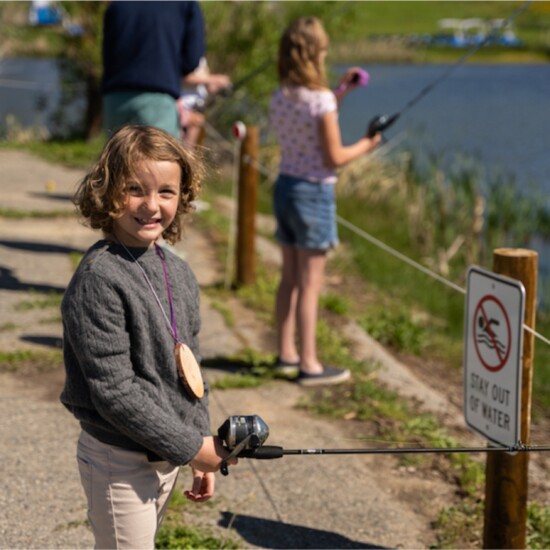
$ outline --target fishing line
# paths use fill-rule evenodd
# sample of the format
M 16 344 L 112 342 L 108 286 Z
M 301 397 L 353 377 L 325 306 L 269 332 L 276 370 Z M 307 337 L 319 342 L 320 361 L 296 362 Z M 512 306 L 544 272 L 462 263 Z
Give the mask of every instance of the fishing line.
M 493 27 L 492 31 L 487 34 L 483 40 L 471 48 L 453 65 L 452 65 L 437 78 L 419 91 L 412 99 L 407 102 L 403 108 L 392 115 L 378 115 L 370 121 L 367 132 L 367 137 L 373 137 L 377 132 L 382 132 L 390 126 L 402 115 L 409 110 L 415 105 L 424 97 L 429 94 L 432 90 L 466 62 L 468 58 L 489 42 L 499 32 L 526 10 L 532 0 L 526 0 L 522 6 L 499 24 Z
M 282 516 L 277 506 L 266 485 L 254 465 L 250 463 L 253 473 L 262 489 L 274 512 L 279 522 L 284 524 Z M 222 402 L 214 391 L 211 395 L 217 403 L 222 413 L 227 414 L 227 412 Z M 239 514 L 239 512 L 233 512 L 229 522 L 228 528 L 231 528 L 236 518 Z M 223 475 L 227 475 L 228 471 L 226 460 L 230 457 L 228 457 L 222 461 L 222 467 L 221 471 L 227 472 Z M 231 416 L 228 418 L 236 418 Z

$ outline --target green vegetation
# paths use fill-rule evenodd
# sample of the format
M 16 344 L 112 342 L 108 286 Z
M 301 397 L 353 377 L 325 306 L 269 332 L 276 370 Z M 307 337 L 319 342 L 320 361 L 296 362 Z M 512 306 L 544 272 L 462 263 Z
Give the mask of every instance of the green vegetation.
M 50 211 L 38 211 L 32 210 L 28 211 L 24 210 L 19 210 L 0 208 L 0 217 L 10 219 L 25 219 L 29 218 L 40 219 L 40 218 L 47 219 L 63 217 L 73 217 L 74 213 L 72 212 L 56 210 Z
M 320 307 L 326 310 L 334 313 L 340 315 L 344 315 L 349 312 L 350 308 L 350 299 L 347 297 L 338 295 L 334 293 L 329 292 L 321 296 L 320 301 Z
M 50 162 L 62 164 L 69 167 L 76 168 L 86 168 L 98 157 L 106 140 L 102 137 L 90 141 L 76 140 L 60 140 L 38 141 L 39 140 L 19 142 L 17 140 L 5 142 L 0 142 L 0 148 L 5 149 L 15 149 L 28 151 Z
M 483 521 L 483 503 L 479 501 L 475 502 L 467 501 L 454 506 L 450 506 L 443 509 L 434 523 L 434 527 L 437 532 L 437 543 L 434 548 L 448 549 L 461 548 L 476 548 L 481 547 L 480 539 L 482 535 Z
M 369 313 L 360 318 L 359 323 L 365 330 L 369 334 L 383 345 L 387 345 L 398 351 L 406 351 L 418 355 L 420 354 L 424 347 L 423 342 L 426 336 L 422 327 L 411 319 L 407 312 L 401 311 L 392 311 L 382 310 L 377 314 Z
M 212 70 L 230 74 L 237 87 L 231 101 L 218 102 L 209 114 L 210 119 L 227 128 L 236 118 L 255 123 L 264 116 L 267 99 L 276 82 L 275 58 L 281 31 L 295 17 L 314 14 L 324 22 L 331 40 L 330 63 L 445 63 L 457 61 L 466 50 L 413 44 L 410 38 L 428 34 L 432 36 L 441 32 L 437 21 L 446 18 L 480 18 L 486 20 L 507 19 L 522 6 L 523 2 L 416 1 L 324 2 L 230 2 L 215 1 L 202 3 L 208 34 L 208 58 Z M 106 3 L 98 1 L 81 2 L 61 1 L 63 6 L 74 22 L 80 25 L 84 32 L 78 36 L 69 35 L 61 26 L 34 28 L 26 25 L 27 2 L 0 2 L 0 48 L 5 56 L 21 56 L 58 58 L 67 83 L 82 82 L 88 106 L 79 135 L 91 140 L 100 134 L 101 100 L 100 96 L 102 21 Z M 550 12 L 547 2 L 533 2 L 513 22 L 515 32 L 524 45 L 511 48 L 485 47 L 471 58 L 470 62 L 547 62 L 550 54 Z M 72 86 L 64 86 L 64 104 L 81 91 Z M 63 121 L 64 113 L 59 112 L 59 119 Z
M 161 527 L 158 533 L 155 543 L 155 548 L 162 549 L 225 549 L 235 549 L 239 548 L 238 543 L 228 540 L 222 540 L 202 529 L 177 525 L 169 526 L 167 520 Z
M 56 369 L 62 367 L 63 363 L 62 350 L 38 351 L 23 350 L 25 351 L 5 352 L 0 352 L 0 372 L 28 372 L 26 371 L 41 372 Z
M 63 296 L 61 293 L 54 292 L 50 292 L 46 294 L 36 293 L 36 296 L 29 300 L 25 300 L 18 303 L 15 308 L 18 311 L 27 311 L 35 309 L 40 309 L 55 308 L 59 310 Z
M 550 507 L 545 507 L 534 501 L 528 508 L 527 514 L 527 540 L 528 548 L 533 549 L 545 549 L 550 548 Z
M 186 498 L 180 490 L 176 488 L 171 497 L 168 507 L 165 519 L 157 535 L 154 548 L 163 549 L 234 549 L 238 548 L 237 542 L 228 537 L 218 537 L 211 529 L 204 527 L 198 528 L 196 527 L 184 526 L 186 522 L 181 520 L 181 516 L 187 511 L 188 505 L 193 506 Z
M 376 419 L 378 437 L 393 441 L 401 441 L 421 446 L 452 447 L 458 443 L 430 417 L 419 413 L 395 394 L 376 384 L 376 365 L 358 362 L 351 357 L 350 346 L 340 334 L 341 316 L 353 317 L 388 345 L 406 353 L 420 353 L 446 361 L 450 367 L 459 367 L 462 350 L 462 318 L 463 296 L 424 277 L 417 277 L 393 258 L 351 235 L 343 237 L 344 254 L 337 254 L 329 261 L 329 274 L 338 274 L 342 281 L 337 294 L 330 290 L 323 299 L 318 334 L 320 353 L 327 362 L 350 368 L 354 373 L 354 383 L 309 394 L 309 400 L 301 405 L 312 412 L 369 423 Z M 431 249 L 425 240 L 417 240 L 408 223 L 392 224 L 392 219 L 409 220 L 411 215 L 418 215 L 419 203 L 411 200 L 421 184 L 429 188 L 428 179 L 401 178 L 392 167 L 382 167 L 372 177 L 373 182 L 361 182 L 361 194 L 353 179 L 344 175 L 340 205 L 340 214 L 421 263 L 432 257 L 437 243 L 444 243 L 448 229 L 435 218 L 421 219 L 431 236 Z M 443 510 L 435 525 L 438 535 L 437 547 L 445 548 L 478 545 L 481 523 L 480 492 L 483 476 L 479 463 L 465 455 L 449 454 L 445 460 L 462 497 L 460 503 Z M 250 351 L 238 357 L 220 359 L 218 367 L 230 367 L 231 373 L 218 379 L 213 386 L 217 388 L 254 387 L 273 378 L 268 367 L 273 358 Z M 271 320 L 278 275 L 260 262 L 255 284 L 237 289 L 234 294 L 264 320 Z M 158 540 L 159 547 L 235 547 L 200 530 L 184 528 L 175 520 L 165 524 Z M 228 219 L 215 208 L 196 218 L 198 223 L 206 225 L 223 258 L 228 232 Z M 548 542 L 548 509 L 535 504 L 530 507 L 530 547 L 541 548 Z M 29 363 L 61 365 L 61 356 L 47 358 L 33 354 L 19 353 L 0 357 L 0 370 L 15 370 Z M 446 267 L 461 283 L 460 274 L 467 256 L 464 252 L 447 259 Z M 402 459 L 404 464 L 414 464 L 415 468 L 438 469 L 438 465 L 426 458 L 408 457 Z M 221 289 L 208 289 L 222 311 L 232 292 Z M 227 194 L 227 181 L 213 181 L 208 185 L 209 201 L 222 191 Z M 368 202 L 370 208 L 368 218 L 355 203 Z M 462 207 L 466 219 L 468 210 L 465 205 L 476 203 L 463 200 Z M 456 205 L 451 202 L 444 207 L 456 211 Z M 506 231 L 515 231 L 514 223 L 507 225 Z M 535 384 L 535 398 L 540 401 L 544 396 L 539 395 Z M 262 186 L 261 193 L 268 194 L 269 190 Z

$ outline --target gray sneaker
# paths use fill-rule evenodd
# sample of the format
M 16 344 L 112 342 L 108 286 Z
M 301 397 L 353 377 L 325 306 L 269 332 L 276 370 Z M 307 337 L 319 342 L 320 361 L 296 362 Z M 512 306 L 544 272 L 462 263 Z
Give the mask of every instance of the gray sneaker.
M 309 387 L 325 385 L 336 385 L 345 382 L 351 378 L 351 372 L 347 369 L 341 369 L 325 366 L 322 373 L 312 374 L 301 371 L 296 379 L 297 383 L 303 386 Z
M 300 361 L 294 362 L 285 361 L 277 357 L 272 367 L 276 374 L 285 377 L 296 377 L 299 373 Z

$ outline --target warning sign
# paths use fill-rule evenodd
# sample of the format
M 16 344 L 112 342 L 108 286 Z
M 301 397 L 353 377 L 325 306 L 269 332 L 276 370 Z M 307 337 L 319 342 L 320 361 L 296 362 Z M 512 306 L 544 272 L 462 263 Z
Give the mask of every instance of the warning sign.
M 520 435 L 521 381 L 521 364 L 523 340 L 524 300 L 525 291 L 521 282 L 473 266 L 469 269 L 465 311 L 464 395 L 465 421 L 469 427 L 493 442 L 509 448 L 519 443 Z
M 493 295 L 488 295 L 483 297 L 477 305 L 474 315 L 474 331 L 473 338 L 477 355 L 482 364 L 489 370 L 495 372 L 501 370 L 507 362 L 510 353 L 511 335 L 510 323 L 507 312 L 498 298 Z

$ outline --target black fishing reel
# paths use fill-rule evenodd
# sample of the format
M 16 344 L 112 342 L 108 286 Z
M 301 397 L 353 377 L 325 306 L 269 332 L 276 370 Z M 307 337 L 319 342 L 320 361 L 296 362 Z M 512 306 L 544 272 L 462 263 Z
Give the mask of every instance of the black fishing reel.
M 398 113 L 392 115 L 378 115 L 371 120 L 368 125 L 366 137 L 371 138 L 377 133 L 380 133 L 387 129 L 390 126 L 399 118 L 400 114 Z
M 231 416 L 222 424 L 218 430 L 218 436 L 224 443 L 230 454 L 222 461 L 220 470 L 223 475 L 229 474 L 227 461 L 234 457 L 262 459 L 270 459 L 282 457 L 284 453 L 282 447 L 270 446 L 263 446 L 269 435 L 269 429 L 266 423 L 257 415 L 242 415 L 238 416 Z
M 228 449 L 232 452 L 237 446 L 241 446 L 241 450 L 254 449 L 262 445 L 266 440 L 269 435 L 269 429 L 266 423 L 257 415 L 242 415 L 238 416 L 231 416 L 222 424 L 218 430 L 218 435 L 223 441 Z M 245 442 L 244 446 L 241 444 Z

